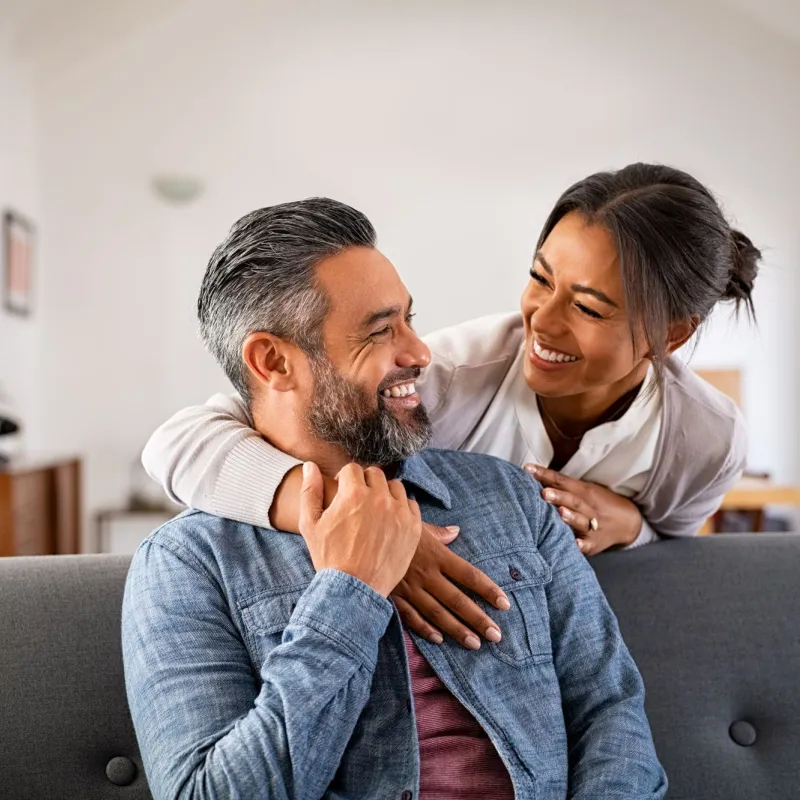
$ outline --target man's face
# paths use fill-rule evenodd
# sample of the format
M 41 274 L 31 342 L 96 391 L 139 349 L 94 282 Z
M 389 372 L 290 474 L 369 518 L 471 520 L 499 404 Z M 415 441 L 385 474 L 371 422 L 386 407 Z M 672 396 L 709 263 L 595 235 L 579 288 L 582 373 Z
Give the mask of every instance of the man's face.
M 413 383 L 430 360 L 430 351 L 411 329 L 411 299 L 392 264 L 377 249 L 351 248 L 322 262 L 318 268 L 318 278 L 329 299 L 330 309 L 323 326 L 324 353 L 310 359 L 314 383 L 307 409 L 308 425 L 316 438 L 342 447 L 354 461 L 363 464 L 387 465 L 423 449 L 430 441 L 431 425 Z

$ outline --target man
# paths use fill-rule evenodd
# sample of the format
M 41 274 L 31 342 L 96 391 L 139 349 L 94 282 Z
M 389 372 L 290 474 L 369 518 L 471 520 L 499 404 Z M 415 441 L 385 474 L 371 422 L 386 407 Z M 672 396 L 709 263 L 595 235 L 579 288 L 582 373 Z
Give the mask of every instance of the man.
M 209 262 L 198 305 L 202 337 L 250 407 L 255 426 L 273 445 L 305 461 L 300 537 L 190 512 L 163 526 L 142 545 L 132 563 L 123 605 L 123 649 L 130 706 L 151 789 L 157 798 L 474 798 L 662 798 L 666 787 L 643 709 L 643 686 L 596 580 L 565 524 L 539 496 L 539 488 L 527 474 L 500 460 L 476 454 L 424 450 L 431 428 L 413 384 L 430 355 L 411 327 L 411 299 L 391 263 L 375 248 L 375 232 L 363 214 L 332 200 L 314 199 L 258 210 L 239 221 Z M 420 536 L 421 518 L 438 526 L 461 525 L 454 549 L 492 578 L 511 599 L 500 640 L 474 652 L 447 641 L 440 647 L 405 633 L 389 595 L 407 570 Z M 336 499 L 323 511 L 321 472 L 340 480 Z

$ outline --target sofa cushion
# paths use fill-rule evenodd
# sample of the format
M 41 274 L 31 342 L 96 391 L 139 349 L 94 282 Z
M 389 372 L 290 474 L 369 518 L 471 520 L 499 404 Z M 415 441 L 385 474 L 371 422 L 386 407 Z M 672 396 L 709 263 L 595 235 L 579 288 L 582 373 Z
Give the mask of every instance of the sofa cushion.
M 800 796 L 800 687 L 800 535 L 763 534 L 713 537 L 658 543 L 631 551 L 604 554 L 591 561 L 621 624 L 622 631 L 646 681 L 648 710 L 656 746 L 670 780 L 670 800 L 781 800 Z M 149 794 L 126 703 L 120 648 L 120 606 L 129 557 L 105 555 L 0 559 L 0 796 L 13 800 L 104 800 L 110 798 L 145 800 Z
M 13 800 L 104 800 L 109 797 L 142 800 L 150 798 L 126 701 L 120 643 L 120 615 L 122 595 L 130 557 L 104 555 L 100 556 L 55 556 L 0 559 L 0 762 L 0 796 Z
M 670 780 L 669 800 L 763 800 L 800 798 L 800 578 L 800 536 L 792 534 L 717 535 L 656 543 L 632 551 L 603 554 L 591 561 L 610 602 L 618 616 L 623 635 L 643 675 L 647 692 L 646 703 L 658 754 Z

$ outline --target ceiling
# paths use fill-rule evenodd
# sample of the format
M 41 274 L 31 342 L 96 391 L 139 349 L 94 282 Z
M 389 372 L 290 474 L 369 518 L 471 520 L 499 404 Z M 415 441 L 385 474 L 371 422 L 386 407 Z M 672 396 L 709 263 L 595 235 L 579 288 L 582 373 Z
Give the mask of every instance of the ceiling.
M 800 0 L 719 0 L 725 4 L 735 7 L 774 32 L 800 43 Z
M 20 52 L 35 59 L 44 72 L 57 72 L 89 54 L 130 33 L 149 24 L 154 18 L 170 11 L 188 0 L 0 0 L 0 26 L 10 32 Z M 800 46 L 800 0 L 704 0 L 721 10 L 727 8 L 744 15 L 787 40 Z
M 43 74 L 54 74 L 91 54 L 145 27 L 161 15 L 169 12 L 187 0 L 0 0 L 0 25 L 9 30 L 17 52 L 34 60 Z

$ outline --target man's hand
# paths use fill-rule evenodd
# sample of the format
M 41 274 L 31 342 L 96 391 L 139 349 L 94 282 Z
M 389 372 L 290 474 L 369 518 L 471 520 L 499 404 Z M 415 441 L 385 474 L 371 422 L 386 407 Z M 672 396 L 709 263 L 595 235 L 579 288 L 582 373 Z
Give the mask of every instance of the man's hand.
M 308 546 L 315 570 L 337 569 L 361 580 L 383 596 L 388 597 L 406 573 L 419 543 L 422 527 L 419 507 L 415 501 L 409 500 L 401 481 L 388 481 L 381 469 L 374 467 L 363 469 L 355 464 L 348 464 L 338 473 L 338 492 L 329 507 L 323 511 L 323 478 L 316 464 L 308 462 L 303 465 L 303 480 L 300 503 L 300 531 Z

